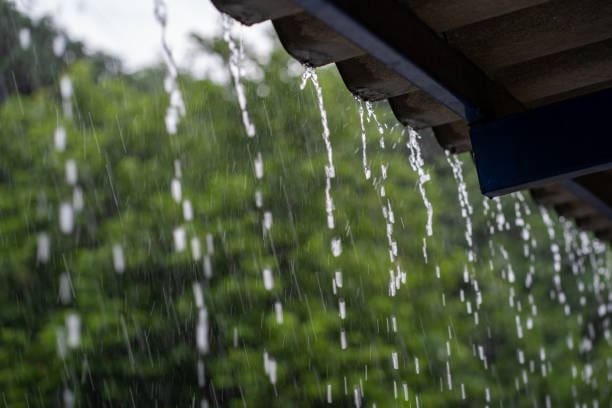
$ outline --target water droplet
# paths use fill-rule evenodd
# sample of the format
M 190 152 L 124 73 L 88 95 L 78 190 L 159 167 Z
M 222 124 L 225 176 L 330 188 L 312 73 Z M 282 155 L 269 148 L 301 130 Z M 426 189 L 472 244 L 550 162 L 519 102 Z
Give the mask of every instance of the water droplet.
M 80 347 L 81 343 L 81 318 L 77 313 L 71 312 L 66 317 L 66 327 L 67 339 L 66 343 L 68 347 L 73 349 Z
M 72 232 L 74 227 L 74 213 L 73 208 L 71 203 L 67 202 L 62 202 L 60 205 L 59 217 L 60 221 L 60 231 L 65 234 L 68 234 Z
M 331 250 L 334 257 L 337 257 L 341 255 L 342 251 L 342 243 L 340 239 L 341 238 L 333 238 L 331 241 Z
M 43 232 L 38 235 L 37 240 L 37 261 L 43 263 L 48 263 L 50 256 L 50 244 L 51 246 L 50 238 L 48 234 Z
M 54 134 L 54 146 L 56 150 L 61 152 L 65 150 L 67 137 L 65 128 L 63 126 L 59 126 L 55 129 Z
M 193 219 L 193 208 L 190 200 L 184 200 L 182 204 L 183 214 L 184 220 L 187 221 L 192 221 Z
M 196 261 L 200 260 L 202 256 L 200 239 L 197 237 L 192 237 L 190 242 L 191 246 L 192 260 Z
M 72 284 L 70 276 L 67 272 L 60 273 L 59 282 L 59 299 L 62 304 L 69 304 L 72 300 Z
M 30 47 L 31 41 L 31 33 L 29 29 L 27 28 L 23 28 L 19 30 L 19 42 L 20 46 L 22 49 L 26 49 Z
M 112 248 L 113 265 L 114 265 L 115 272 L 122 274 L 125 270 L 125 263 L 124 252 L 122 246 L 119 244 L 114 244 Z
M 66 39 L 64 35 L 60 34 L 53 39 L 52 47 L 54 54 L 56 57 L 60 57 L 64 54 L 66 47 Z
M 174 229 L 173 234 L 175 250 L 177 252 L 181 252 L 185 250 L 186 248 L 186 231 L 184 227 L 178 227 Z
M 205 307 L 199 309 L 197 328 L 196 326 L 196 343 L 198 351 L 202 354 L 207 354 L 209 350 L 209 342 L 208 337 L 209 333 L 208 318 L 208 313 Z
M 263 276 L 264 288 L 269 291 L 273 289 L 274 284 L 273 277 L 271 269 L 267 267 L 263 269 Z
M 80 212 L 83 210 L 84 206 L 84 197 L 83 192 L 81 188 L 77 186 L 76 185 L 73 189 L 73 191 L 72 204 L 75 212 Z
M 264 171 L 264 166 L 262 156 L 260 152 L 258 152 L 254 160 L 254 169 L 255 175 L 257 179 L 261 179 L 263 177 Z
M 181 201 L 182 197 L 182 188 L 180 180 L 176 178 L 174 178 L 171 182 L 171 194 L 174 201 L 178 203 Z
M 283 309 L 282 302 L 281 304 L 278 300 L 276 303 L 275 301 L 275 308 L 276 320 L 277 324 L 283 324 Z
M 199 282 L 194 282 L 192 287 L 193 291 L 195 304 L 198 309 L 200 309 L 204 308 L 204 298 L 202 286 Z

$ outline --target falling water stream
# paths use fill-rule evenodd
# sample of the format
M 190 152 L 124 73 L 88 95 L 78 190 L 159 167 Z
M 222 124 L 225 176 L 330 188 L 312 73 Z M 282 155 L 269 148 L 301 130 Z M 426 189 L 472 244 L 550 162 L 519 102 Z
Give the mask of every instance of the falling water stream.
M 393 229 L 395 222 L 395 216 L 391 201 L 387 195 L 385 187 L 385 181 L 388 177 L 389 163 L 384 160 L 380 165 L 380 175 L 372 180 L 372 185 L 381 202 L 381 210 L 386 226 L 385 230 L 388 243 L 388 251 L 391 268 L 389 271 L 390 276 L 389 285 L 389 296 L 395 296 L 402 283 L 406 283 L 406 274 L 402 269 L 398 257 L 398 245 L 394 238 Z M 359 105 L 359 112 L 361 133 L 362 149 L 362 162 L 364 169 L 364 175 L 367 181 L 371 176 L 371 172 L 367 160 L 367 134 L 364 119 L 364 103 L 367 111 L 367 121 L 374 120 L 376 124 L 380 139 L 379 145 L 382 153 L 385 149 L 384 136 L 384 127 L 380 124 L 372 105 L 369 101 L 364 102 L 357 98 Z
M 327 114 L 324 103 L 322 89 L 319 83 L 318 77 L 314 68 L 306 66 L 303 73 L 300 85 L 300 89 L 304 90 L 309 79 L 314 88 L 319 111 L 322 130 L 322 138 L 325 145 L 327 156 L 327 163 L 324 167 L 325 175 L 325 209 L 327 217 L 327 225 L 329 230 L 335 231 L 334 205 L 331 191 L 332 185 L 332 179 L 335 178 L 335 170 L 333 158 L 333 149 L 330 138 L 330 132 L 328 124 Z M 337 302 L 342 311 L 339 315 L 342 322 L 346 317 L 346 307 L 342 295 L 342 291 L 344 279 L 342 270 L 337 269 L 332 284 L 334 294 L 338 296 Z M 331 252 L 334 258 L 340 257 L 342 251 L 342 242 L 340 237 L 332 236 L 330 242 Z M 340 349 L 345 351 L 348 347 L 348 343 L 346 329 L 342 327 L 340 330 Z M 354 401 L 356 406 L 361 406 L 361 397 L 356 387 L 354 393 Z M 332 384 L 327 384 L 328 401 L 333 401 L 333 396 Z M 345 395 L 346 393 L 346 376 L 345 378 Z
M 165 0 L 154 0 L 154 15 L 161 30 L 161 42 L 166 70 L 166 76 L 164 80 L 164 89 L 168 95 L 169 101 L 165 116 L 166 133 L 170 136 L 176 135 L 181 118 L 185 116 L 186 112 L 183 97 L 178 85 L 178 68 L 167 40 L 167 31 L 168 15 Z M 184 197 L 182 185 L 182 171 L 180 159 L 174 158 L 174 176 L 170 184 L 170 193 L 173 200 L 181 206 L 184 224 L 175 227 L 173 231 L 173 238 L 175 251 L 180 253 L 187 249 L 187 233 L 193 234 L 190 240 L 191 251 L 194 262 L 201 261 L 202 257 L 200 240 L 192 225 L 194 216 L 193 209 L 190 199 Z M 197 322 L 195 332 L 196 347 L 200 357 L 196 363 L 197 381 L 199 387 L 202 389 L 206 386 L 204 357 L 210 352 L 210 327 L 208 311 L 206 305 L 203 287 L 200 281 L 196 280 L 192 284 L 194 300 L 197 311 Z M 212 253 L 212 236 L 208 235 L 207 240 L 211 241 L 208 245 L 208 253 L 203 261 L 206 278 L 210 278 L 212 274 L 205 272 L 210 271 L 210 257 Z M 208 408 L 209 404 L 205 396 L 201 397 L 200 404 L 201 408 Z
M 74 158 L 66 157 L 64 153 L 67 145 L 67 133 L 66 128 L 73 119 L 72 99 L 74 90 L 71 78 L 64 73 L 59 80 L 59 86 L 63 116 L 59 119 L 53 135 L 53 145 L 55 149 L 55 153 L 64 163 L 64 182 L 66 187 L 72 191 L 70 195 L 62 200 L 58 207 L 58 226 L 61 234 L 67 236 L 70 240 L 78 243 L 78 238 L 74 234 L 77 215 L 83 210 L 84 204 L 83 191 L 79 185 L 78 164 Z M 57 327 L 55 331 L 57 354 L 62 361 L 66 361 L 70 354 L 81 347 L 81 337 L 82 327 L 81 316 L 76 309 L 75 300 L 76 294 L 73 282 L 72 263 L 63 257 L 64 267 L 58 278 L 58 299 L 65 308 L 65 321 L 64 326 Z M 78 385 L 67 369 L 63 376 L 62 404 L 64 408 L 72 408 L 75 404 L 75 395 Z M 37 243 L 37 262 L 42 265 L 48 264 L 51 256 L 51 240 L 48 232 L 44 231 L 38 234 Z M 66 46 L 66 41 L 62 34 L 53 39 L 53 54 L 59 58 L 65 58 Z M 22 48 L 29 47 L 30 35 L 22 32 L 20 38 Z
M 243 55 L 232 37 L 232 30 L 233 19 L 226 15 L 222 15 L 223 37 L 230 50 L 230 54 L 228 63 L 240 109 L 245 133 L 250 138 L 256 138 L 256 128 L 250 117 L 245 90 L 242 81 L 242 71 L 241 66 Z M 264 176 L 264 160 L 261 151 L 257 150 L 251 162 L 257 185 L 255 192 L 255 204 L 260 214 L 264 245 L 268 242 L 272 256 L 277 257 L 272 233 L 273 219 L 273 213 L 265 208 L 262 190 L 262 184 Z M 276 392 L 278 363 L 271 353 L 264 349 L 263 356 L 265 373 Z M 274 289 L 274 274 L 270 265 L 263 265 L 262 274 L 264 288 L 269 292 Z M 277 325 L 282 325 L 284 321 L 283 303 L 276 294 L 273 308 Z
M 431 237 L 433 234 L 433 207 L 427 196 L 424 184 L 430 181 L 430 174 L 424 170 L 424 161 L 422 157 L 419 142 L 420 135 L 412 127 L 407 127 L 408 137 L 408 141 L 407 146 L 410 152 L 409 162 L 411 167 L 418 174 L 418 188 L 427 212 L 426 227 L 426 237 L 423 237 L 422 246 L 423 257 L 426 263 L 428 263 L 427 246 L 427 237 Z

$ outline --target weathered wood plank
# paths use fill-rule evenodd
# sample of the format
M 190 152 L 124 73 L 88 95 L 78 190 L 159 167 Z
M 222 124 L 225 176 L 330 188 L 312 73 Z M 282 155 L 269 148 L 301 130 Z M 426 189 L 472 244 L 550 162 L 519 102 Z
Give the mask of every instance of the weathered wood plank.
M 281 43 L 288 53 L 301 62 L 316 67 L 362 55 L 364 51 L 323 22 L 307 13 L 301 13 L 274 20 L 273 24 Z
M 389 103 L 394 113 L 398 120 L 405 125 L 408 125 L 416 129 L 427 127 L 433 127 L 457 121 L 461 119 L 458 115 L 436 101 L 425 92 L 419 90 L 389 99 Z
M 608 205 L 608 207 L 612 208 L 612 170 L 608 170 L 606 171 L 582 176 L 575 179 L 574 181 L 587 190 L 599 198 L 603 203 Z M 612 220 L 612 211 L 608 215 Z
M 451 47 L 432 30 L 416 17 L 408 7 L 394 0 L 378 0 L 374 8 L 368 0 L 294 0 L 305 10 L 333 27 L 341 34 L 359 45 L 366 52 L 430 95 L 441 104 L 468 120 L 476 120 L 487 117 L 519 111 L 523 107 L 505 89 L 492 81 L 475 65 Z
M 365 100 L 375 101 L 389 98 L 411 92 L 417 89 L 413 84 L 369 55 L 362 56 L 339 62 L 336 65 L 346 86 L 353 94 L 357 95 Z
M 570 91 L 552 95 L 548 97 L 539 99 L 529 102 L 525 103 L 526 108 L 530 109 L 547 105 L 553 103 L 577 97 L 585 95 L 607 89 L 612 88 L 612 81 L 608 81 L 595 84 L 585 87 L 575 89 Z
M 554 207 L 556 212 L 560 215 L 569 218 L 582 218 L 598 214 L 597 213 L 596 210 L 590 206 L 582 202 L 577 200 L 576 202 L 561 204 Z
M 506 86 L 515 97 L 525 104 L 541 99 L 563 94 L 582 88 L 590 87 L 597 84 L 612 81 L 612 38 L 601 42 L 551 55 L 501 69 L 494 74 L 494 78 Z
M 247 25 L 251 25 L 271 19 L 275 19 L 298 13 L 302 10 L 291 0 L 211 0 L 218 10 L 231 16 L 242 23 Z
M 577 205 L 579 202 L 578 198 L 569 192 L 562 189 L 560 186 L 552 184 L 544 187 L 533 188 L 530 192 L 533 199 L 539 204 L 544 206 L 565 205 Z
M 477 23 L 447 32 L 446 37 L 451 44 L 487 72 L 491 73 L 500 68 L 612 38 L 612 1 L 594 0 L 555 0 L 543 4 Z
M 440 33 L 467 25 L 547 2 L 549 0 L 401 0 L 401 2 L 406 3 L 417 15 L 420 19 L 437 32 Z
M 597 232 L 601 232 L 609 230 L 612 228 L 612 221 L 606 217 L 599 215 L 595 214 L 582 218 L 576 218 L 576 224 L 579 228 L 590 231 Z
M 472 150 L 471 143 L 469 136 L 469 127 L 466 121 L 459 121 L 433 127 L 433 129 L 436 139 L 441 147 L 454 153 L 460 153 L 467 152 Z
M 612 242 L 612 228 L 602 231 L 597 231 L 595 232 L 595 236 L 599 239 L 603 241 L 608 241 Z

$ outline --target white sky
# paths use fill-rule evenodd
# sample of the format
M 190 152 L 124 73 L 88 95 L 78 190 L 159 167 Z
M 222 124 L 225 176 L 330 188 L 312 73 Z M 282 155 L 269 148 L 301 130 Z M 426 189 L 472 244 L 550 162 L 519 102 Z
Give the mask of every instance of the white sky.
M 160 41 L 160 28 L 153 14 L 153 0 L 13 0 L 19 9 L 36 18 L 50 14 L 58 27 L 66 32 L 70 38 L 82 41 L 89 50 L 101 50 L 120 58 L 128 70 L 132 71 L 162 60 Z M 192 31 L 206 37 L 221 32 L 220 14 L 209 0 L 166 0 L 168 16 L 168 41 L 179 66 L 184 69 L 188 69 L 198 76 L 208 74 L 214 78 L 222 79 L 226 74 L 226 69 L 221 66 L 218 59 L 204 56 L 194 57 L 188 35 Z M 245 45 L 259 53 L 264 56 L 273 46 L 265 33 L 270 30 L 270 22 L 248 27 L 240 28 Z

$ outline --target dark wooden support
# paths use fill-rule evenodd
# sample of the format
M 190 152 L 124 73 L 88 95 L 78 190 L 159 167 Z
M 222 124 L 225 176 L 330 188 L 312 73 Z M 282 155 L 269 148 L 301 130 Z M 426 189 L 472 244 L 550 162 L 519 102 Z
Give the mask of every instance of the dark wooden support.
M 374 101 L 386 99 L 418 90 L 415 86 L 374 58 L 368 55 L 364 55 L 335 63 L 346 86 L 353 94 L 358 96 L 365 100 Z
M 574 92 L 584 90 L 583 94 L 592 92 L 592 85 L 609 87 L 612 80 L 612 38 L 607 40 L 558 53 L 548 55 L 522 63 L 513 65 L 497 71 L 494 76 L 500 83 L 504 84 L 517 99 L 526 104 L 538 104 L 538 100 L 549 104 L 551 98 L 565 99 L 564 95 L 568 92 Z
M 461 119 L 458 115 L 444 106 L 439 104 L 428 94 L 419 90 L 412 92 L 389 99 L 389 103 L 395 115 L 402 124 L 418 129 L 426 127 L 434 127 L 457 121 Z
M 612 223 L 611 219 L 601 215 L 592 215 L 582 218 L 576 219 L 576 224 L 579 228 L 590 231 L 595 232 L 603 232 L 608 230 L 612 227 Z
M 302 10 L 291 0 L 211 0 L 218 10 L 231 16 L 245 25 L 250 25 L 262 22 L 271 19 L 276 19 L 298 13 Z
M 607 90 L 521 113 L 502 119 L 472 126 L 471 131 L 472 148 L 482 191 L 486 196 L 496 196 L 554 181 L 565 180 L 587 174 L 612 168 L 612 139 L 605 134 L 608 127 L 609 110 L 612 105 L 612 90 Z
M 300 13 L 294 15 L 273 20 L 274 27 L 284 48 L 295 58 L 301 62 L 312 66 L 317 67 L 363 55 L 365 52 L 344 36 L 338 34 L 336 30 L 330 28 L 329 23 L 313 17 L 307 13 Z
M 612 2 L 605 0 L 554 0 L 539 5 L 470 25 L 445 33 L 447 40 L 480 67 L 490 74 L 498 69 L 544 56 L 587 45 L 610 38 L 612 27 Z
M 466 121 L 458 121 L 439 126 L 433 127 L 434 134 L 439 144 L 445 149 L 453 153 L 460 153 L 467 152 L 472 150 L 471 143 L 469 136 L 469 127 Z
M 410 6 L 420 19 L 436 31 L 436 32 L 441 33 L 464 26 L 513 12 L 549 1 L 550 0 L 400 0 Z
M 358 44 L 362 50 L 432 97 L 436 102 L 446 107 L 460 117 L 470 121 L 521 111 L 522 107 L 506 90 L 490 79 L 475 65 L 461 54 L 452 48 L 430 28 L 421 21 L 406 5 L 394 0 L 378 0 L 375 7 L 367 0 L 292 0 L 308 13 L 330 26 L 339 34 L 354 44 Z
M 596 210 L 590 206 L 583 203 L 578 200 L 574 201 L 576 202 L 567 203 L 554 206 L 554 207 L 558 214 L 568 218 L 583 218 L 595 215 L 597 214 Z
M 594 232 L 599 238 L 612 240 L 612 141 L 605 133 L 612 96 L 612 1 L 598 0 L 379 0 L 375 4 L 367 0 L 212 0 L 219 9 L 248 25 L 271 19 L 285 49 L 300 62 L 316 67 L 335 62 L 346 86 L 356 96 L 372 101 L 388 99 L 394 113 L 402 123 L 417 128 L 431 127 L 440 146 L 455 153 L 473 150 L 482 192 L 490 197 L 528 188 L 539 204 L 554 207 L 559 214 L 575 219 L 582 228 Z
M 573 180 L 563 180 L 559 184 L 572 193 L 582 201 L 586 203 L 594 209 L 600 214 L 612 221 L 612 201 L 606 199 L 607 197 L 599 195 L 580 182 L 580 178 Z

